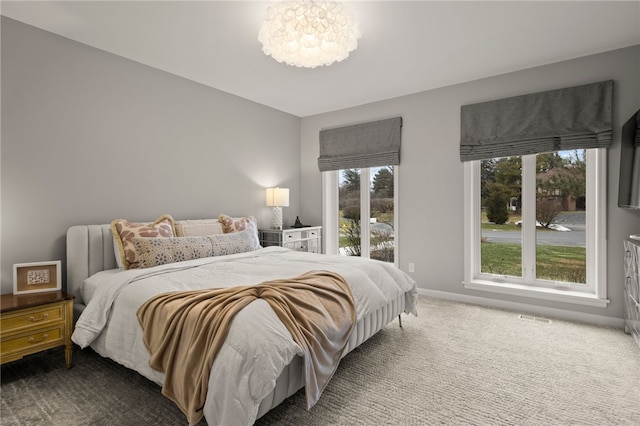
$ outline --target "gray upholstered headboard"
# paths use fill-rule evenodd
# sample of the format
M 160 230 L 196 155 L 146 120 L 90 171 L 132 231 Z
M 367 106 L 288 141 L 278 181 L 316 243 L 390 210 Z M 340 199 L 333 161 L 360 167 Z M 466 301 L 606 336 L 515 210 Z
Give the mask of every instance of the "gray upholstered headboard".
M 74 304 L 77 313 L 84 309 L 85 304 L 82 298 L 80 290 L 85 279 L 99 271 L 117 268 L 114 250 L 113 239 L 109 223 L 100 225 L 85 225 L 73 226 L 68 229 L 66 239 L 67 261 L 67 292 L 75 296 Z
M 74 295 L 74 307 L 77 315 L 84 309 L 85 303 L 82 298 L 81 290 L 84 280 L 98 272 L 117 268 L 113 238 L 110 224 L 102 224 L 100 225 L 81 225 L 73 226 L 68 229 L 66 238 L 67 262 L 67 280 L 66 285 L 67 293 Z M 189 235 L 196 235 L 212 234 L 223 232 L 218 217 L 214 219 L 191 219 L 176 221 L 176 232 L 184 232 Z M 243 217 L 239 216 L 233 218 L 240 221 Z M 187 232 L 199 232 L 190 234 Z M 179 225 L 181 231 L 177 230 Z

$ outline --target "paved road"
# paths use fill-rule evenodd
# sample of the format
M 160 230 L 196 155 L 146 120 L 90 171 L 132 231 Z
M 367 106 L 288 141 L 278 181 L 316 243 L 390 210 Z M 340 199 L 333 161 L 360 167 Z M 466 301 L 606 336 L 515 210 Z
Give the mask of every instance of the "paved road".
M 565 232 L 549 230 L 538 230 L 536 237 L 537 243 L 541 245 L 552 245 L 575 246 L 586 247 L 585 216 L 585 212 L 573 212 L 571 213 L 564 213 L 558 216 L 556 223 L 557 223 L 572 230 Z M 515 231 L 483 230 L 482 235 L 488 242 L 521 243 L 521 232 Z
M 572 212 L 562 213 L 558 215 L 555 222 L 560 225 L 566 226 L 574 231 L 585 230 L 585 212 L 584 211 L 580 212 Z
M 569 232 L 564 232 L 548 230 L 536 232 L 536 239 L 538 244 L 545 245 L 579 246 L 584 248 L 586 240 L 586 234 L 584 230 L 573 231 Z M 521 233 L 517 231 L 482 230 L 482 236 L 488 242 L 518 243 L 521 242 Z

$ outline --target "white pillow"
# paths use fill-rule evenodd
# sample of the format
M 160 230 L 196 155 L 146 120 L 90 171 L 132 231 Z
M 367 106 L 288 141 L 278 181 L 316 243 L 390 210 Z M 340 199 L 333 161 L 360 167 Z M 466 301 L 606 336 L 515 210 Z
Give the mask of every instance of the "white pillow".
M 177 237 L 198 236 L 217 234 L 223 233 L 222 225 L 220 223 L 218 219 L 198 219 L 196 220 L 178 220 L 174 221 L 176 234 Z

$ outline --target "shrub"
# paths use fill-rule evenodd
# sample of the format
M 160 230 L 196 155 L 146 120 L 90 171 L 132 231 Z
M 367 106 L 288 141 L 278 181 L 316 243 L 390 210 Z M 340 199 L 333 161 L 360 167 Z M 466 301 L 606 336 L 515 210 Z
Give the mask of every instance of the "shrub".
M 341 223 L 341 230 L 345 237 L 347 241 L 347 245 L 344 247 L 345 251 L 348 256 L 361 256 L 361 251 L 360 222 L 357 218 L 353 220 L 349 219 L 345 220 Z
M 343 217 L 346 219 L 350 219 L 354 221 L 359 221 L 360 217 L 360 208 L 359 204 L 357 205 L 348 205 L 343 208 Z
M 503 187 L 503 185 L 497 184 L 488 186 L 489 193 L 486 202 L 487 220 L 496 224 L 502 224 L 506 223 L 509 217 L 508 202 L 509 204 L 509 194 Z
M 371 200 L 371 208 L 372 216 L 377 216 L 384 213 L 393 213 L 394 209 L 394 203 L 393 198 L 375 198 Z
M 548 228 L 555 220 L 558 215 L 562 210 L 562 206 L 560 200 L 553 198 L 540 198 L 536 200 L 536 219 L 543 227 Z

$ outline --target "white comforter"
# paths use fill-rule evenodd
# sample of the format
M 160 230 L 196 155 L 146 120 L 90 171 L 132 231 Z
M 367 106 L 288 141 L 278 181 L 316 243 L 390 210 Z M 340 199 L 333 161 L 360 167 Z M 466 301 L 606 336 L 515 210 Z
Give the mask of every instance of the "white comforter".
M 350 285 L 355 300 L 357 321 L 405 293 L 405 311 L 416 314 L 416 294 L 415 283 L 408 275 L 387 263 L 352 257 L 320 255 L 292 251 L 278 247 L 268 247 L 254 252 L 188 261 L 151 268 L 122 271 L 103 271 L 87 279 L 96 287 L 86 308 L 76 323 L 72 338 L 75 343 L 84 348 L 90 345 L 97 352 L 135 370 L 159 384 L 163 382 L 163 374 L 151 369 L 148 364 L 149 355 L 142 341 L 142 331 L 136 316 L 137 309 L 147 300 L 158 293 L 203 288 L 217 288 L 261 283 L 266 280 L 294 277 L 310 270 L 330 270 L 341 274 Z M 258 300 L 245 307 L 234 319 L 225 343 L 219 352 L 212 368 L 204 411 L 207 422 L 212 425 L 253 424 L 256 419 L 260 402 L 272 391 L 281 372 L 302 351 L 266 302 Z

